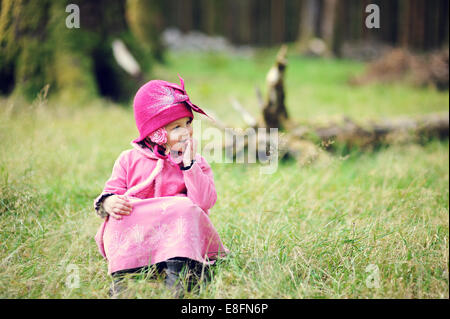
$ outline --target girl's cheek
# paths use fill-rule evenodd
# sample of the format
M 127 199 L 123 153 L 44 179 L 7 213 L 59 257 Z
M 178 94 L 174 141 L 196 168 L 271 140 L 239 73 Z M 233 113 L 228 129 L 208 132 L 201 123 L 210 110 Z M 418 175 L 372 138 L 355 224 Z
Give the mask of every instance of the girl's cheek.
M 177 133 L 173 130 L 169 132 L 168 136 L 168 140 L 169 144 L 173 144 L 177 142 L 179 137 Z

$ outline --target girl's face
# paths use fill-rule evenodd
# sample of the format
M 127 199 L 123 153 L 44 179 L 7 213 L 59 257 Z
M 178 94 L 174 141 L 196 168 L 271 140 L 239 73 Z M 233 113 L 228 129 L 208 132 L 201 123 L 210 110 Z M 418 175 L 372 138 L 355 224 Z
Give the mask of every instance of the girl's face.
M 183 117 L 166 125 L 165 128 L 167 132 L 167 145 L 170 150 L 184 152 L 186 145 L 187 140 L 191 138 L 193 133 L 192 124 L 192 119 L 189 117 Z

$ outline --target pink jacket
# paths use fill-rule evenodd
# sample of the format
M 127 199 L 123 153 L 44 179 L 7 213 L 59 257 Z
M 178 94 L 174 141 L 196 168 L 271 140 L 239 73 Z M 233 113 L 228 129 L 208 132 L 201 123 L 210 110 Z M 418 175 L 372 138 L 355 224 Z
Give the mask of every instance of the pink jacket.
M 195 161 L 191 168 L 184 170 L 170 160 L 158 158 L 148 149 L 144 149 L 132 142 L 133 149 L 122 152 L 115 163 L 111 177 L 106 183 L 103 191 L 95 201 L 94 206 L 103 194 L 112 193 L 118 195 L 128 195 L 133 206 L 132 212 L 119 220 L 107 217 L 99 229 L 95 237 L 100 252 L 108 261 L 108 271 L 111 273 L 119 270 L 135 268 L 164 261 L 173 257 L 184 257 L 210 264 L 219 256 L 225 255 L 228 251 L 223 245 L 217 232 L 209 219 L 209 210 L 215 203 L 217 199 L 212 170 L 202 155 L 196 154 Z
M 190 199 L 209 215 L 209 209 L 213 207 L 217 199 L 212 169 L 201 155 L 196 154 L 195 161 L 192 167 L 187 170 L 180 170 L 179 166 L 171 161 L 167 160 L 160 160 L 157 168 L 158 159 L 151 150 L 142 148 L 137 144 L 132 142 L 133 149 L 127 150 L 121 153 L 114 165 L 112 175 L 105 185 L 103 192 L 96 198 L 95 203 L 106 193 L 112 193 L 118 195 L 128 195 L 142 199 L 165 196 L 186 196 Z

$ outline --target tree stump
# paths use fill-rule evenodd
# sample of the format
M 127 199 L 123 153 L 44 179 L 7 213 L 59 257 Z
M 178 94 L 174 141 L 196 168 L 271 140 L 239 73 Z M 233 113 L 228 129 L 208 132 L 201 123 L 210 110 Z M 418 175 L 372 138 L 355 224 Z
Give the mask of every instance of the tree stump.
M 283 45 L 278 53 L 274 64 L 269 71 L 266 77 L 267 91 L 267 96 L 264 104 L 262 113 L 263 117 L 263 122 L 260 126 L 268 128 L 278 128 L 282 130 L 286 128 L 288 117 L 288 113 L 285 104 L 284 76 L 284 72 L 286 68 L 287 62 L 286 56 L 287 52 L 287 46 Z

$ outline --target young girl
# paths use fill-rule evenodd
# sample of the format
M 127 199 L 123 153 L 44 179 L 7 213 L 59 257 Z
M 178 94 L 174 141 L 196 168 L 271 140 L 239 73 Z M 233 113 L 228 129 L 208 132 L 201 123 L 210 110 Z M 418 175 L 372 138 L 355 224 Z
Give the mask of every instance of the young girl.
M 214 263 L 215 259 L 226 254 L 228 250 L 223 246 L 218 234 L 208 217 L 210 208 L 215 204 L 217 197 L 211 168 L 203 157 L 196 153 L 196 144 L 192 137 L 193 110 L 206 115 L 204 111 L 191 102 L 184 88 L 184 80 L 180 77 L 180 85 L 159 80 L 153 80 L 140 87 L 134 99 L 134 115 L 140 136 L 131 142 L 132 148 L 121 153 L 114 165 L 111 177 L 106 183 L 103 191 L 94 202 L 95 209 L 99 215 L 106 218 L 95 237 L 100 253 L 108 260 L 108 273 L 115 277 L 123 273 L 140 271 L 150 265 L 155 265 L 166 274 L 165 283 L 179 294 L 182 288 L 179 277 L 182 270 L 196 271 Z

